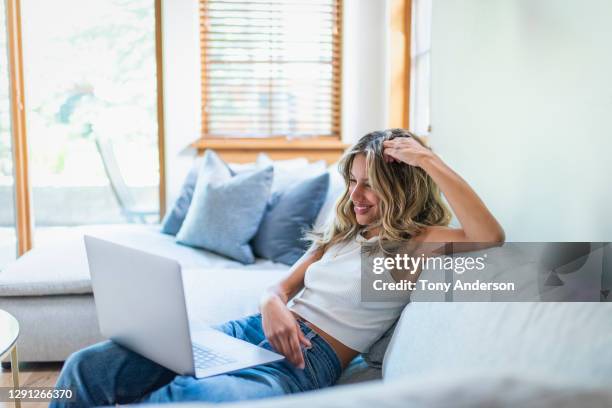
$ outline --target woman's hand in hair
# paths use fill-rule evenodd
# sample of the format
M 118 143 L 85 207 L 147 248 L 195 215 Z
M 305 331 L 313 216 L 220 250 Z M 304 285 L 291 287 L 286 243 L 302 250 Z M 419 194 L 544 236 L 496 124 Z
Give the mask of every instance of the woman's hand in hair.
M 434 156 L 433 152 L 422 145 L 412 137 L 399 137 L 394 139 L 383 141 L 383 154 L 386 162 L 401 162 L 418 167 L 422 167 L 423 161 Z
M 279 298 L 271 297 L 266 303 L 261 306 L 262 322 L 263 330 L 266 337 L 275 350 L 282 354 L 293 364 L 298 368 L 303 369 L 305 365 L 304 358 L 301 348 L 302 344 L 310 348 L 311 344 L 301 330 L 299 325 L 295 318 L 288 308 Z

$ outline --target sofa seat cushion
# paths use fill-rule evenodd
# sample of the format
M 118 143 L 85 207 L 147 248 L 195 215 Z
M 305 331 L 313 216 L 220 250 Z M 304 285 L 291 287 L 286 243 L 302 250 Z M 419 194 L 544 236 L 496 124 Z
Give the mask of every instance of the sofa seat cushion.
M 269 266 L 255 270 L 247 267 L 203 270 L 199 268 L 187 268 L 183 270 L 183 281 L 185 289 L 185 294 L 190 322 L 193 329 L 198 324 L 206 324 L 211 325 L 223 323 L 229 320 L 237 319 L 259 312 L 259 304 L 262 295 L 267 288 L 280 280 L 286 273 L 289 267 L 279 264 L 266 264 L 262 262 L 261 265 Z
M 179 260 L 184 269 L 191 269 L 205 275 L 210 270 L 210 275 L 219 276 L 218 270 L 239 271 L 243 273 L 261 277 L 260 271 L 268 269 L 276 271 L 280 274 L 288 269 L 285 265 L 277 264 L 267 260 L 258 259 L 254 264 L 245 266 L 238 262 L 207 251 L 176 244 L 173 236 L 161 234 L 159 225 L 145 225 L 124 224 L 120 225 L 98 225 L 67 228 L 58 233 L 57 239 L 52 243 L 32 250 L 9 265 L 0 274 L 0 296 L 36 296 L 92 293 L 88 266 L 83 239 L 84 234 L 88 234 L 156 254 Z

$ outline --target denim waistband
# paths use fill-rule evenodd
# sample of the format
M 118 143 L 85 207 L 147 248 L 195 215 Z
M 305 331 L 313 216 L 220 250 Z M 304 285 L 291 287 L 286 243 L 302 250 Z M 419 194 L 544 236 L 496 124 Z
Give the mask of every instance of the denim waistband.
M 308 326 L 306 321 L 299 317 L 297 317 L 298 323 L 304 334 L 309 340 L 318 339 L 318 343 L 326 354 L 334 366 L 335 371 L 339 374 L 342 372 L 342 366 L 340 360 L 333 347 L 329 343 L 326 339 L 321 336 L 314 330 L 309 326 Z

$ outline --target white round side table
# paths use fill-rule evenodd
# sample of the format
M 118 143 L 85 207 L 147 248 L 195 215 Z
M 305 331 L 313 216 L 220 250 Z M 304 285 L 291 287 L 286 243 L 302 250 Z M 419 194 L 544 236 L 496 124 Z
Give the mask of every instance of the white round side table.
M 0 361 L 10 354 L 11 358 L 11 367 L 13 383 L 13 387 L 16 391 L 19 387 L 19 372 L 17 348 L 17 344 L 16 344 L 19 334 L 19 325 L 17 320 L 8 312 L 0 310 Z M 21 408 L 20 401 L 19 399 L 15 399 L 15 408 Z

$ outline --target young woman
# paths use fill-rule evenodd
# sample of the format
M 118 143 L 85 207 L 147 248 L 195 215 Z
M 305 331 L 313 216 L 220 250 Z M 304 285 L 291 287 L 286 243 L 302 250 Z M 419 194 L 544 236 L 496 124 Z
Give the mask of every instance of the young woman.
M 73 406 L 93 406 L 140 402 L 154 403 L 197 400 L 215 402 L 262 398 L 328 387 L 337 381 L 343 370 L 356 355 L 367 350 L 397 319 L 402 309 L 394 303 L 370 309 L 360 301 L 360 248 L 365 242 L 504 242 L 504 233 L 500 225 L 469 185 L 415 136 L 401 128 L 371 133 L 361 138 L 341 159 L 340 169 L 346 184 L 346 190 L 337 204 L 335 218 L 327 231 L 311 234 L 312 246 L 291 269 L 284 279 L 265 293 L 260 304 L 260 313 L 224 323 L 216 328 L 230 335 L 283 354 L 286 360 L 201 379 L 177 375 L 169 370 L 110 341 L 91 346 L 72 355 L 66 362 L 58 380 L 57 388 L 72 388 L 77 396 Z M 441 198 L 441 190 L 460 222 L 461 228 L 449 228 L 450 213 Z M 56 400 L 50 406 L 62 406 Z M 293 297 L 293 306 L 286 306 Z

